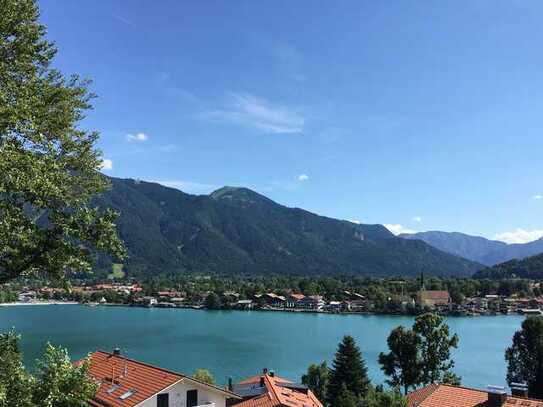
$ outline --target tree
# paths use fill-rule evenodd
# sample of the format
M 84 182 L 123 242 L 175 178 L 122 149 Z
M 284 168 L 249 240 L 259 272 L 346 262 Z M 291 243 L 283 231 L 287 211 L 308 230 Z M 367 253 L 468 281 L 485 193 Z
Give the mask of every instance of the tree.
M 420 382 L 421 372 L 421 364 L 420 349 L 421 341 L 418 335 L 412 330 L 407 330 L 403 327 L 399 326 L 390 333 L 387 342 L 390 352 L 386 354 L 380 352 L 379 359 L 383 373 L 391 378 L 387 380 L 388 384 L 395 388 L 403 388 L 404 394 L 408 394 L 409 388 L 414 388 Z
M 357 398 L 361 398 L 365 396 L 370 384 L 370 381 L 367 375 L 367 369 L 361 353 L 352 336 L 347 335 L 343 338 L 338 347 L 332 367 L 329 374 L 329 380 L 327 390 L 327 400 L 329 405 L 334 407 L 338 406 L 338 401 L 344 387 Z
M 425 385 L 431 383 L 439 382 L 443 380 L 444 375 L 454 366 L 454 362 L 450 357 L 451 348 L 457 348 L 459 339 L 456 334 L 450 336 L 449 327 L 443 321 L 442 317 L 433 313 L 428 313 L 417 317 L 413 326 L 414 333 L 417 334 L 420 340 L 420 350 L 421 364 L 420 362 L 421 375 L 420 382 Z
M 442 383 L 456 386 L 460 386 L 461 384 L 461 377 L 450 371 L 449 371 L 444 374 L 442 379 Z
M 89 400 L 93 398 L 98 389 L 98 385 L 88 373 L 90 363 L 86 360 L 76 365 L 72 363 L 66 349 L 54 347 L 48 343 L 42 360 L 39 360 L 37 364 L 36 381 L 33 391 L 32 397 L 35 404 L 46 407 L 87 407 Z
M 360 399 L 351 391 L 347 387 L 345 384 L 342 384 L 339 392 L 335 402 L 330 406 L 337 407 L 359 407 L 360 403 Z
M 521 329 L 514 334 L 511 347 L 507 348 L 505 352 L 505 358 L 508 363 L 507 374 L 507 381 L 510 385 L 516 382 L 526 382 L 528 386 L 529 395 L 534 398 L 543 399 L 543 317 L 530 317 L 522 322 Z
M 38 22 L 39 10 L 33 0 L 0 0 L 1 15 L 0 24 L 0 284 L 22 275 L 28 276 L 43 272 L 54 278 L 63 279 L 67 270 L 88 271 L 91 266 L 91 250 L 103 251 L 121 257 L 124 253 L 124 248 L 117 235 L 115 225 L 116 214 L 112 210 L 101 211 L 91 205 L 91 198 L 107 190 L 108 180 L 98 172 L 102 162 L 101 153 L 94 147 L 99 133 L 81 130 L 77 125 L 84 117 L 85 111 L 91 108 L 90 101 L 93 96 L 88 90 L 89 82 L 74 76 L 68 79 L 51 66 L 57 48 L 45 39 L 46 28 Z
M 210 372 L 208 370 L 204 369 L 198 369 L 193 376 L 195 379 L 208 384 L 215 384 L 215 382 L 214 378 Z
M 362 407 L 407 407 L 407 401 L 397 390 L 385 391 L 380 385 L 375 388 L 370 388 L 367 395 L 364 399 L 362 403 Z
M 33 386 L 33 379 L 25 370 L 22 361 L 22 356 L 19 347 L 19 341 L 20 337 L 12 331 L 4 334 L 0 334 L 0 407 L 32 407 L 31 394 L 30 390 Z
M 220 297 L 215 293 L 214 294 L 213 292 L 208 295 L 207 296 L 204 303 L 205 308 L 210 309 L 220 309 L 222 305 Z
M 326 398 L 326 393 L 329 377 L 329 370 L 326 361 L 324 361 L 320 364 L 312 364 L 308 367 L 307 374 L 303 375 L 301 379 L 302 383 L 306 385 L 315 395 L 321 402 L 325 402 Z

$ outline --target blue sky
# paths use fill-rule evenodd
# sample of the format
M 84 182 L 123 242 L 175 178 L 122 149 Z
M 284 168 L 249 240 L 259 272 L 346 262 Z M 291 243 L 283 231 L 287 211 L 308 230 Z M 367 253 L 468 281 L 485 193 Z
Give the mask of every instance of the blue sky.
M 100 145 L 106 164 L 104 170 L 110 176 L 136 178 L 164 183 L 191 193 L 207 193 L 223 185 L 248 186 L 283 204 L 305 208 L 319 214 L 366 223 L 383 223 L 395 230 L 435 230 L 458 231 L 511 241 L 529 241 L 543 235 L 543 23 L 543 2 L 537 0 L 403 1 L 180 1 L 75 1 L 41 0 L 42 18 L 59 49 L 55 65 L 66 73 L 77 73 L 94 80 L 92 89 L 98 96 L 83 126 L 101 131 Z

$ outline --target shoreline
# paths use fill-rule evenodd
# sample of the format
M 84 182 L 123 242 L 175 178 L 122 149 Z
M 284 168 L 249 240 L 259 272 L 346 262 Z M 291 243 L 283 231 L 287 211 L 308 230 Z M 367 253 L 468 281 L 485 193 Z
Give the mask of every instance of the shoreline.
M 28 306 L 32 306 L 55 305 L 79 305 L 80 303 L 73 301 L 35 301 L 31 302 L 20 302 L 4 303 L 0 303 L 0 307 L 7 307 Z
M 396 313 L 360 312 L 333 312 L 325 310 L 295 309 L 277 309 L 271 308 L 249 309 L 228 309 L 214 310 L 196 306 L 178 306 L 174 307 L 152 306 L 143 306 L 119 303 L 106 303 L 102 304 L 96 303 L 82 303 L 74 301 L 64 301 L 46 300 L 44 301 L 20 302 L 4 303 L 0 303 L 0 308 L 5 307 L 45 306 L 48 305 L 78 305 L 90 307 L 117 307 L 136 308 L 159 309 L 179 309 L 203 311 L 228 311 L 251 312 L 275 312 L 303 314 L 343 315 L 348 316 L 352 315 L 365 316 L 415 316 L 406 314 Z M 517 313 L 510 313 L 506 314 L 496 313 L 490 314 L 479 314 L 457 315 L 445 314 L 441 316 L 449 318 L 467 317 L 471 318 L 478 317 L 513 316 L 526 316 L 525 314 Z

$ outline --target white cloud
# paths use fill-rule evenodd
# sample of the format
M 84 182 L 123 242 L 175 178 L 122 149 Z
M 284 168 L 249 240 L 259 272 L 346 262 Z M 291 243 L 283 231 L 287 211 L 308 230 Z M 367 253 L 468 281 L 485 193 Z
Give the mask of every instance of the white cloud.
M 136 27 L 136 25 L 130 20 L 122 16 L 118 15 L 112 15 L 113 18 L 123 23 L 124 24 L 134 27 Z
M 302 174 L 297 177 L 298 181 L 303 182 L 303 181 L 307 181 L 309 178 L 309 176 L 305 174 Z
M 526 243 L 540 239 L 543 235 L 543 230 L 534 230 L 528 231 L 518 227 L 515 231 L 507 232 L 500 233 L 495 235 L 495 239 L 510 244 L 521 244 Z
M 534 200 L 541 200 L 543 199 L 543 195 L 539 194 L 535 195 L 533 197 Z
M 100 168 L 105 171 L 112 170 L 113 168 L 113 161 L 110 159 L 103 159 L 100 165 Z
M 152 181 L 168 187 L 178 189 L 184 192 L 194 194 L 207 194 L 221 187 L 215 185 L 182 180 L 158 180 L 156 181 Z
M 207 112 L 204 116 L 212 120 L 229 122 L 255 128 L 263 133 L 280 134 L 298 134 L 303 133 L 305 123 L 305 119 L 294 109 L 288 107 L 273 104 L 264 99 L 245 93 L 231 93 L 228 99 L 227 108 Z
M 384 224 L 385 227 L 391 232 L 395 235 L 406 233 L 408 234 L 417 233 L 415 230 L 404 228 L 404 226 L 400 224 Z
M 412 218 L 412 221 L 417 223 L 421 223 L 422 221 L 422 217 L 418 216 L 416 216 Z
M 141 132 L 134 135 L 132 134 L 128 134 L 126 135 L 126 139 L 130 142 L 143 142 L 148 140 L 148 138 L 147 134 Z
M 357 224 L 361 224 L 361 221 L 357 220 L 349 220 L 349 222 Z

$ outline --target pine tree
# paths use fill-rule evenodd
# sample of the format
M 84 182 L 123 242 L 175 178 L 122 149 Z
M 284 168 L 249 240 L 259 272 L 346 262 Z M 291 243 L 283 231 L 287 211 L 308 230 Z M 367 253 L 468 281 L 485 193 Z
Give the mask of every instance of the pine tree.
M 357 398 L 361 398 L 365 396 L 370 385 L 370 381 L 367 375 L 367 368 L 360 351 L 352 336 L 345 336 L 339 345 L 330 372 L 327 394 L 328 404 L 334 407 L 338 406 L 338 402 L 343 386 Z

